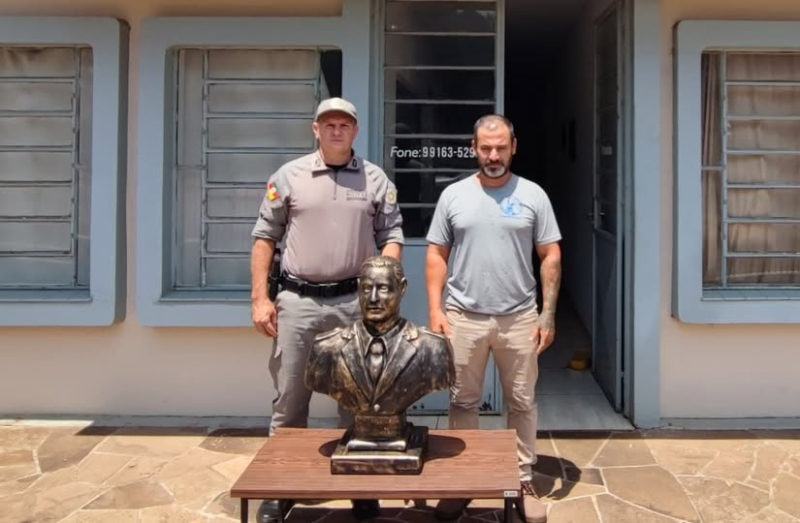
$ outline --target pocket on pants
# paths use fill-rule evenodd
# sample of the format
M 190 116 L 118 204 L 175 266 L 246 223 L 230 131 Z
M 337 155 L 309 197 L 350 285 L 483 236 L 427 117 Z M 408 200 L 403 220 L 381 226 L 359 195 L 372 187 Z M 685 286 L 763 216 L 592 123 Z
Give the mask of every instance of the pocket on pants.
M 445 317 L 447 321 L 450 330 L 451 336 L 455 335 L 454 331 L 459 321 L 463 320 L 464 316 L 463 312 L 458 309 L 450 307 L 446 307 L 445 312 Z

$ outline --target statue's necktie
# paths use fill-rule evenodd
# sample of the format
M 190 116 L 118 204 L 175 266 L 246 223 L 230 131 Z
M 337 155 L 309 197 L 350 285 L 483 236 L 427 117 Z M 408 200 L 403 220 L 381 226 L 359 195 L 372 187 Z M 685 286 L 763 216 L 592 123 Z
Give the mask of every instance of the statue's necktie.
M 385 348 L 381 338 L 375 338 L 371 343 L 369 347 L 368 360 L 368 368 L 373 384 L 376 384 L 383 369 L 384 364 Z

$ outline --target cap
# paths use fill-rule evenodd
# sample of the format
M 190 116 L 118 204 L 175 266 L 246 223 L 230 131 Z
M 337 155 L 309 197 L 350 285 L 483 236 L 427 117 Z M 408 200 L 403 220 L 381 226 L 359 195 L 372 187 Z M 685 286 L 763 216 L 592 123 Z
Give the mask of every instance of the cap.
M 321 115 L 330 112 L 342 112 L 349 115 L 357 121 L 357 114 L 355 106 L 351 103 L 341 98 L 333 97 L 322 101 L 319 105 L 316 114 L 315 120 L 318 120 Z

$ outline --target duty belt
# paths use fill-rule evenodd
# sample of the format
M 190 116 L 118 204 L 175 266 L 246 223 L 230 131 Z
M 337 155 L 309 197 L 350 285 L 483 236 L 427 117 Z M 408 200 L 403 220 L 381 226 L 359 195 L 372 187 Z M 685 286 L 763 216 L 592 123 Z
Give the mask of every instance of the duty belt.
M 282 276 L 282 288 L 304 296 L 319 297 L 335 297 L 352 293 L 357 290 L 357 278 L 351 278 L 337 282 L 321 283 L 309 282 L 284 273 Z

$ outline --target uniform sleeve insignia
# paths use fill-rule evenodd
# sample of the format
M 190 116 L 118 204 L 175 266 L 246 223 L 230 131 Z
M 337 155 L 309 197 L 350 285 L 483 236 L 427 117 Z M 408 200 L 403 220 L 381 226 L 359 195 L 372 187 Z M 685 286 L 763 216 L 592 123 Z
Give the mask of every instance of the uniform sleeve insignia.
M 273 201 L 278 198 L 280 198 L 280 195 L 277 184 L 273 182 L 268 182 L 267 193 L 266 195 L 269 201 Z
M 386 194 L 386 199 L 387 203 L 392 204 L 396 203 L 397 199 L 397 194 L 395 189 L 389 189 Z

